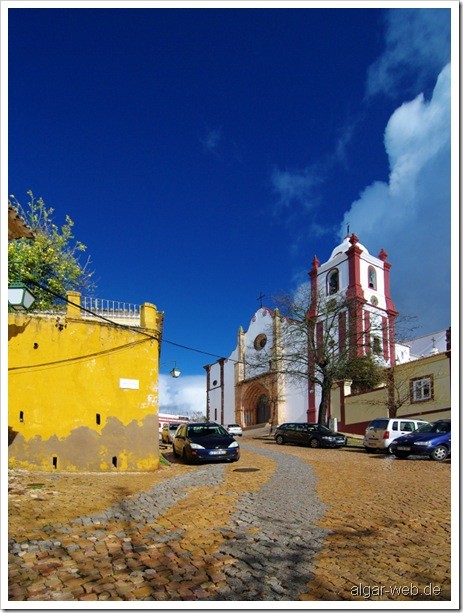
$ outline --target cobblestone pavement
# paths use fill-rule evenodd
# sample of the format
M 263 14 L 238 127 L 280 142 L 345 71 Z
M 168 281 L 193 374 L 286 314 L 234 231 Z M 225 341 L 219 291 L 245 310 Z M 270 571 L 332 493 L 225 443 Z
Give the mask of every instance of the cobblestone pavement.
M 275 445 L 271 439 L 259 439 L 248 433 L 242 440 L 242 459 L 237 463 L 190 467 L 180 462 L 153 475 L 73 475 L 13 472 L 10 477 L 9 601 L 179 600 L 184 601 L 420 600 L 450 600 L 450 462 L 437 463 L 426 460 L 400 460 L 383 456 L 370 456 L 354 449 L 324 450 Z

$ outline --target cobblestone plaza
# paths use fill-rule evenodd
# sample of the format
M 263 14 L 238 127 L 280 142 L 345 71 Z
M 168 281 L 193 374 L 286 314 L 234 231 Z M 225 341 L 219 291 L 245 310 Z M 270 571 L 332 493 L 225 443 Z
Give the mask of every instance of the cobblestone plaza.
M 450 460 L 440 464 L 426 459 L 398 460 L 390 456 L 365 454 L 360 447 L 331 450 L 275 445 L 272 439 L 248 432 L 240 440 L 243 456 L 238 463 L 186 466 L 180 461 L 153 474 L 121 475 L 10 473 L 9 601 L 133 601 L 156 600 L 183 601 L 450 601 Z

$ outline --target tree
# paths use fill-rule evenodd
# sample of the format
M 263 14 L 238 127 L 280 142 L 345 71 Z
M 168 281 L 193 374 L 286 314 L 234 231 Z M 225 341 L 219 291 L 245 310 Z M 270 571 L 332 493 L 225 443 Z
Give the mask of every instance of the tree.
M 14 196 L 10 196 L 11 202 L 35 234 L 35 239 L 24 238 L 10 241 L 8 245 L 8 282 L 21 281 L 30 287 L 36 299 L 33 306 L 33 310 L 47 310 L 56 308 L 60 301 L 56 295 L 64 297 L 68 290 L 84 291 L 91 293 L 94 289 L 93 272 L 89 271 L 90 257 L 82 264 L 79 258 L 86 249 L 86 245 L 74 239 L 73 230 L 74 223 L 67 214 L 64 223 L 60 228 L 53 221 L 54 208 L 48 208 L 42 198 L 35 199 L 32 191 L 28 191 L 29 201 L 24 208 Z M 46 291 L 35 284 L 48 288 L 52 293 Z
M 348 361 L 346 365 L 346 370 L 352 383 L 351 388 L 353 393 L 359 393 L 367 391 L 377 387 L 385 382 L 387 377 L 387 371 L 380 364 L 374 355 L 370 353 L 362 356 L 352 356 Z
M 261 374 L 268 368 L 269 360 L 271 371 L 299 381 L 304 380 L 319 387 L 321 391 L 318 418 L 319 424 L 326 424 L 331 390 L 335 382 L 350 379 L 356 388 L 369 388 L 377 386 L 383 379 L 385 362 L 383 358 L 375 354 L 371 344 L 371 338 L 382 338 L 382 322 L 371 316 L 369 329 L 361 332 L 356 324 L 357 303 L 345 296 L 312 296 L 308 290 L 301 290 L 295 295 L 286 294 L 276 299 L 275 317 L 281 317 L 280 335 L 276 342 L 279 346 L 272 349 L 273 354 L 281 357 L 270 360 L 272 353 L 260 351 L 247 358 L 248 373 Z

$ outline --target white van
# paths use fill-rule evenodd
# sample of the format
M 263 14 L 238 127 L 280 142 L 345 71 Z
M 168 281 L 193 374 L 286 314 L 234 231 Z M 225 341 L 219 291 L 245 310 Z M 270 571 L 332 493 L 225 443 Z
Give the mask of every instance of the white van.
M 389 452 L 389 445 L 395 438 L 414 431 L 420 426 L 428 422 L 422 420 L 418 420 L 401 418 L 377 418 L 371 422 L 366 429 L 363 444 L 366 452 L 373 453 L 379 450 L 385 452 Z

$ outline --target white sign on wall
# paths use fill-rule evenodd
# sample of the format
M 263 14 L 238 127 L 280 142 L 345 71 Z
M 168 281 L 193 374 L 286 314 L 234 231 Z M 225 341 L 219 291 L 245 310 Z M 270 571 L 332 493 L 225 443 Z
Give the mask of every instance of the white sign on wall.
M 119 385 L 120 389 L 134 389 L 138 390 L 139 388 L 139 380 L 135 379 L 120 378 Z

